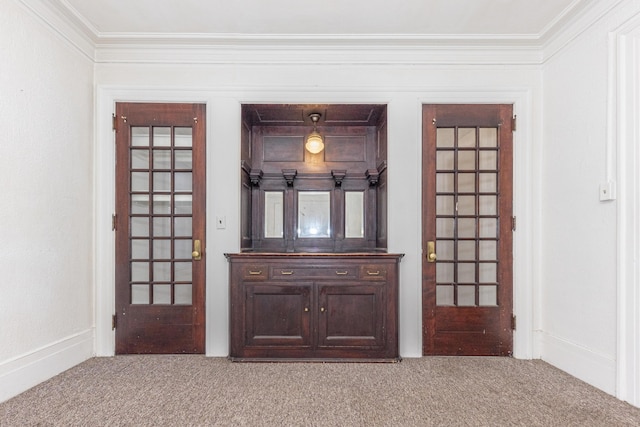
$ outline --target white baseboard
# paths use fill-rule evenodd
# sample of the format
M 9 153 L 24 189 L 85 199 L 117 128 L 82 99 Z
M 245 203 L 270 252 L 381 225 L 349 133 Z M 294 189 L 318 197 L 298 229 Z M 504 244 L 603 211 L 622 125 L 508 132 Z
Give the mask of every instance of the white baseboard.
M 550 364 L 607 393 L 615 396 L 616 392 L 616 362 L 614 357 L 609 357 L 595 352 L 589 349 L 551 335 L 547 333 L 541 332 L 538 337 L 540 338 L 541 359 Z
M 0 402 L 3 402 L 68 369 L 92 357 L 93 353 L 94 331 L 90 329 L 81 332 L 4 362 L 0 362 Z

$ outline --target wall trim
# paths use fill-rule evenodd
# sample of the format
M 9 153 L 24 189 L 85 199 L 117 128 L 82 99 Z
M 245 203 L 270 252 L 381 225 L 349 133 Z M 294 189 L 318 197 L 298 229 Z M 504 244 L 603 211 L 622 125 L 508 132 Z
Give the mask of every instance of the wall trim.
M 637 119 L 640 114 L 640 85 L 637 81 L 640 74 L 640 14 L 637 14 L 610 34 L 609 52 L 609 64 L 610 76 L 608 110 L 608 146 L 607 152 L 611 157 L 611 174 L 617 179 L 619 190 L 617 221 L 618 258 L 617 273 L 617 349 L 616 396 L 640 408 L 640 266 L 638 262 L 640 251 L 640 196 L 640 152 L 637 147 L 640 142 L 640 124 Z
M 615 395 L 616 391 L 615 377 L 616 365 L 616 360 L 612 358 L 599 354 L 589 349 L 545 332 L 540 332 L 538 335 L 541 341 L 540 344 L 542 352 L 542 360 L 597 388 L 598 388 L 611 395 Z
M 66 370 L 71 368 L 91 358 L 93 354 L 94 330 L 89 329 L 64 338 L 58 341 L 48 344 L 33 351 L 0 363 L 0 402 L 5 401 L 33 387 L 38 384 L 51 378 Z
M 345 87 L 289 86 L 257 87 L 253 86 L 206 88 L 118 86 L 100 85 L 97 89 L 95 152 L 96 246 L 96 354 L 101 357 L 114 355 L 115 343 L 110 321 L 114 308 L 114 246 L 110 222 L 114 207 L 114 149 L 111 116 L 116 101 L 159 102 L 207 102 L 208 127 L 207 132 L 208 180 L 215 184 L 212 158 L 223 158 L 217 153 L 239 159 L 239 152 L 223 142 L 240 137 L 240 103 L 360 103 L 385 103 L 389 104 L 390 135 L 408 126 L 416 128 L 411 132 L 419 140 L 421 133 L 419 107 L 422 103 L 439 102 L 514 103 L 514 110 L 519 118 L 519 128 L 515 135 L 516 147 L 514 154 L 514 210 L 520 218 L 518 231 L 514 236 L 514 310 L 520 319 L 514 342 L 515 358 L 533 359 L 533 308 L 534 270 L 536 236 L 540 234 L 535 228 L 533 207 L 539 205 L 531 198 L 539 192 L 530 173 L 540 155 L 535 155 L 536 145 L 532 143 L 535 129 L 532 88 L 468 87 L 437 88 L 420 86 L 387 88 L 377 86 Z M 207 356 L 226 356 L 228 352 L 227 303 L 227 267 L 223 257 L 209 257 L 207 265 Z M 219 191 L 228 197 L 227 203 L 234 205 L 225 212 L 213 198 L 215 189 L 211 186 L 207 196 L 208 218 L 225 214 L 228 220 L 226 231 L 207 226 L 208 253 L 222 253 L 239 249 L 239 226 L 234 219 L 239 208 L 239 197 L 233 193 L 240 183 L 227 180 Z M 421 273 L 419 232 L 402 236 L 390 230 L 390 251 L 412 248 L 401 264 L 405 280 L 412 284 L 403 291 L 401 304 L 419 304 L 421 287 L 412 285 L 420 281 Z M 400 320 L 401 356 L 406 357 L 421 357 L 421 321 L 406 314 Z M 416 117 L 393 116 L 394 112 L 406 111 L 407 106 L 416 110 Z M 390 180 L 391 185 L 401 186 L 401 180 Z M 397 212 L 388 212 L 391 224 Z M 237 129 L 228 127 L 235 120 L 238 124 Z M 216 126 L 217 119 L 225 122 Z M 415 192 L 420 196 L 417 183 Z M 416 174 L 420 166 L 416 162 Z

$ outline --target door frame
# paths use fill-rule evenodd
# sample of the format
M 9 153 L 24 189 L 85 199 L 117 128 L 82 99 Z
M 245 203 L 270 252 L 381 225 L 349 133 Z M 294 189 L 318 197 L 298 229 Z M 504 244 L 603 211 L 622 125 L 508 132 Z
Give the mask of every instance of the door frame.
M 540 170 L 541 153 L 533 142 L 537 118 L 541 117 L 539 109 L 533 110 L 533 99 L 539 88 L 530 85 L 512 86 L 487 85 L 440 87 L 417 85 L 390 88 L 373 85 L 357 87 L 328 87 L 319 92 L 317 86 L 297 87 L 214 86 L 182 88 L 98 84 L 96 89 L 94 169 L 94 223 L 95 355 L 100 356 L 114 355 L 115 335 L 111 328 L 111 316 L 114 311 L 114 252 L 111 215 L 114 211 L 114 149 L 111 117 L 116 102 L 182 102 L 203 103 L 207 105 L 207 175 L 209 179 L 207 201 L 208 223 L 220 213 L 230 218 L 239 212 L 239 197 L 233 190 L 235 175 L 225 176 L 226 182 L 219 182 L 220 171 L 213 170 L 216 158 L 240 159 L 234 144 L 217 144 L 216 141 L 240 140 L 241 105 L 247 103 L 387 103 L 390 123 L 389 140 L 403 140 L 416 145 L 390 147 L 390 166 L 396 168 L 394 159 L 404 156 L 415 160 L 412 170 L 398 172 L 391 177 L 390 185 L 394 190 L 405 186 L 404 179 L 420 179 L 421 105 L 431 103 L 491 103 L 514 104 L 514 113 L 519 117 L 518 130 L 514 135 L 514 213 L 518 218 L 518 229 L 514 236 L 514 313 L 518 318 L 518 327 L 514 333 L 514 357 L 524 359 L 540 357 L 539 347 L 534 344 L 534 307 L 539 307 L 540 296 L 535 292 L 533 284 L 540 281 L 539 270 L 533 267 L 540 260 L 539 219 L 540 185 L 532 179 Z M 233 222 L 228 222 L 226 233 L 208 226 L 207 292 L 206 355 L 225 357 L 228 353 L 228 291 L 223 284 L 227 279 L 227 266 L 222 253 L 240 250 Z M 401 267 L 401 278 L 409 283 L 400 290 L 400 349 L 402 357 L 421 357 L 422 341 L 421 314 L 421 225 L 410 233 L 400 233 L 390 224 L 389 250 L 407 252 Z M 222 200 L 231 206 L 221 211 L 215 204 Z M 420 200 L 420 187 L 413 182 L 410 186 Z M 389 218 L 392 223 L 398 212 L 389 210 Z M 212 271 L 220 272 L 214 278 Z M 418 208 L 411 216 L 418 215 Z

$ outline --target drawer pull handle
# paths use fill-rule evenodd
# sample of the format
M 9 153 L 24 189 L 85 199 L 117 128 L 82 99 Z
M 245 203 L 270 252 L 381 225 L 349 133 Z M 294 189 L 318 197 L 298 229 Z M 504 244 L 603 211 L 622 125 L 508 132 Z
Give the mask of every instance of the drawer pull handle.
M 324 313 L 325 312 L 325 308 L 323 306 L 322 308 L 321 306 L 320 311 Z
M 261 275 L 262 273 L 262 271 L 260 270 L 254 271 L 256 270 L 250 270 L 249 273 L 249 275 Z
M 281 270 L 281 275 L 293 275 L 293 271 L 291 270 L 287 271 Z
M 367 275 L 372 276 L 378 276 L 380 275 L 380 271 L 378 270 L 376 271 L 367 271 Z
M 307 307 L 305 307 L 304 310 L 304 312 L 309 312 L 309 308 Z
M 339 275 L 347 275 L 348 273 L 348 271 L 336 271 L 336 274 Z

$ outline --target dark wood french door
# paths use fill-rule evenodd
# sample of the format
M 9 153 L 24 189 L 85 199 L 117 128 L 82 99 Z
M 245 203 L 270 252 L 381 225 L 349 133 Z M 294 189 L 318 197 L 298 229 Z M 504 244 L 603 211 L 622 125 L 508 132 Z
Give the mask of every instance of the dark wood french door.
M 116 135 L 116 285 L 116 354 L 149 353 L 204 353 L 205 343 L 205 105 L 197 104 L 116 103 Z
M 512 157 L 512 105 L 423 105 L 423 193 L 422 207 L 423 237 L 423 354 L 431 355 L 512 355 Z

